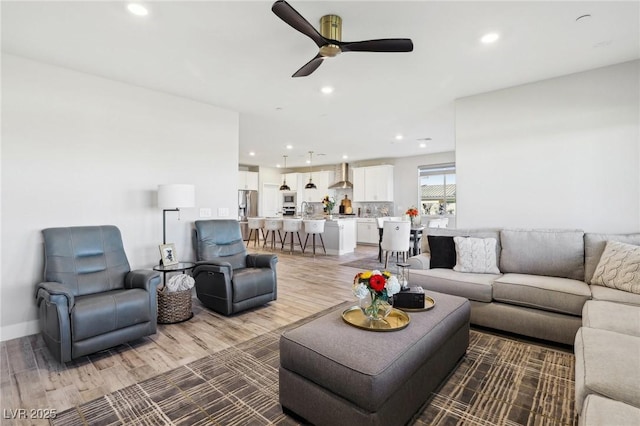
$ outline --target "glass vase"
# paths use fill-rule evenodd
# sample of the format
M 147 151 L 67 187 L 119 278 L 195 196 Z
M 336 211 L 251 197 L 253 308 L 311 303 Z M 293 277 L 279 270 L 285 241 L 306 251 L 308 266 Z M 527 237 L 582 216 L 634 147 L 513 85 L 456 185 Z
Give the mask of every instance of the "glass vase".
M 370 291 L 369 296 L 362 299 L 360 299 L 360 307 L 364 315 L 371 321 L 380 321 L 385 319 L 391 312 L 392 306 L 389 302 L 385 300 L 374 291 Z

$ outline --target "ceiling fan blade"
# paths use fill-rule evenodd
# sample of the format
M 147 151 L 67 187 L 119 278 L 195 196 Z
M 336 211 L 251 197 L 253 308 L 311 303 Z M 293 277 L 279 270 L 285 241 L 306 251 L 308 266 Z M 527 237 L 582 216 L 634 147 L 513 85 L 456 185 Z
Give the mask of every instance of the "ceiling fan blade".
M 319 48 L 328 43 L 328 42 L 309 22 L 284 0 L 277 0 L 272 6 L 272 11 L 285 22 L 295 29 L 311 38 Z
M 413 51 L 413 44 L 411 39 L 401 38 L 395 39 L 381 39 L 353 42 L 340 42 L 339 45 L 342 52 L 354 51 L 367 52 L 409 52 Z
M 309 75 L 315 71 L 322 63 L 325 58 L 319 54 L 293 74 L 292 77 L 304 77 Z

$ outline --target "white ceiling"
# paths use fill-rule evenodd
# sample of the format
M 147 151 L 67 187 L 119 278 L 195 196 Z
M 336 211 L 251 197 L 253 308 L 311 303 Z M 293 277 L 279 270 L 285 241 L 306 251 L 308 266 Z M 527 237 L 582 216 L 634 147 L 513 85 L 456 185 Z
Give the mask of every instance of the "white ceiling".
M 343 40 L 355 41 L 379 38 L 412 38 L 415 47 L 412 53 L 371 53 L 349 52 L 328 60 L 311 76 L 293 79 L 289 76 L 318 53 L 315 44 L 271 13 L 271 1 L 164 1 L 144 2 L 150 11 L 147 17 L 133 16 L 121 2 L 70 1 L 16 2 L 2 1 L 2 51 L 235 110 L 240 112 L 240 164 L 274 166 L 288 154 L 287 167 L 303 166 L 309 151 L 326 155 L 314 156 L 313 165 L 340 163 L 346 154 L 349 162 L 378 158 L 410 156 L 454 150 L 454 99 L 461 97 L 640 58 L 640 2 L 580 1 L 487 2 L 427 1 L 321 1 L 289 0 L 290 4 L 315 27 L 324 14 L 337 14 L 343 18 Z M 482 45 L 478 38 L 490 31 L 498 32 L 502 37 L 494 44 Z M 323 85 L 332 85 L 336 90 L 329 96 L 319 93 Z M 418 148 L 419 139 L 430 138 L 426 148 Z M 405 135 L 403 141 L 394 140 L 397 133 Z M 592 17 L 576 21 L 584 13 Z

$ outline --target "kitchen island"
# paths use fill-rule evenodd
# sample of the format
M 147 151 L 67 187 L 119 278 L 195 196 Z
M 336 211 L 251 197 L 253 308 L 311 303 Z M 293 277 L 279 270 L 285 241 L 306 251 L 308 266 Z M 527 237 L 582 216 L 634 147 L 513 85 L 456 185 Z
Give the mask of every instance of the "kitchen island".
M 326 219 L 325 230 L 323 238 L 327 254 L 332 255 L 341 255 L 349 253 L 353 253 L 356 247 L 356 219 L 351 217 L 343 218 L 341 217 L 335 218 L 330 219 Z
M 303 218 L 299 217 L 292 217 L 291 219 L 304 220 L 325 220 L 324 232 L 322 234 L 322 240 L 328 255 L 341 255 L 349 253 L 353 253 L 356 247 L 356 221 L 355 217 L 348 216 L 344 217 L 335 215 L 330 219 L 326 216 L 312 216 Z M 302 244 L 307 244 L 306 250 L 312 250 L 312 235 L 310 234 L 307 242 L 307 236 L 303 225 L 299 232 L 300 238 Z M 322 252 L 319 237 L 316 236 L 316 251 Z M 283 245 L 285 247 L 290 247 L 290 237 L 289 235 Z M 285 218 L 281 220 L 286 221 L 290 219 Z

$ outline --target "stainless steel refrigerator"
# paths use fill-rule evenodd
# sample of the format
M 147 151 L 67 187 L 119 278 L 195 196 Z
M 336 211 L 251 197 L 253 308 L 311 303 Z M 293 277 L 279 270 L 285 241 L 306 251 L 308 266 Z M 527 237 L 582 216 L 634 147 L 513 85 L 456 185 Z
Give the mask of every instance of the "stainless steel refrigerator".
M 248 240 L 249 234 L 247 217 L 256 217 L 258 214 L 258 192 L 254 190 L 238 190 L 238 219 L 240 224 L 243 240 Z

